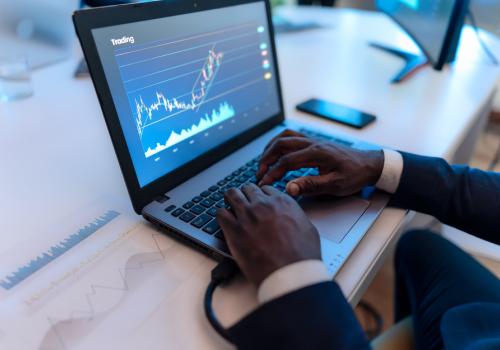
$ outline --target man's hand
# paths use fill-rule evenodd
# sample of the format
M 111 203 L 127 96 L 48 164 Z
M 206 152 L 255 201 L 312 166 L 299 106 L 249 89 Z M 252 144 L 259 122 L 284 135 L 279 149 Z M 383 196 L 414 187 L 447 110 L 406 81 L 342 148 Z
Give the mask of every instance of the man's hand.
M 231 206 L 231 210 L 221 209 L 217 212 L 217 220 L 223 230 L 229 249 L 243 273 L 251 282 L 257 286 L 269 275 L 280 268 L 295 262 L 312 259 L 321 259 L 320 240 L 316 229 L 296 202 L 290 197 L 269 186 L 265 186 L 261 189 L 253 184 L 243 186 L 242 191 L 232 188 L 225 193 L 225 201 Z
M 320 172 L 320 176 L 306 176 L 289 182 L 286 189 L 289 194 L 294 196 L 303 195 L 313 195 L 326 194 L 338 196 L 344 196 L 354 194 L 366 186 L 376 184 L 382 172 L 384 161 L 383 151 L 366 151 L 358 150 L 332 142 L 320 141 L 308 138 L 301 134 L 290 130 L 286 130 L 271 141 L 266 148 L 262 156 L 257 176 L 260 181 L 259 185 L 267 185 L 279 180 L 289 171 L 296 170 L 301 168 L 316 167 Z

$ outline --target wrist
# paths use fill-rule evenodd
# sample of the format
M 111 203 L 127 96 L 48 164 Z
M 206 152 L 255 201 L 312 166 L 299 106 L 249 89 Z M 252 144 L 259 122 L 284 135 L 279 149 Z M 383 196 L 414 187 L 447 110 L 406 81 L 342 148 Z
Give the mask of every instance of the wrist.
M 332 279 L 321 259 L 309 259 L 307 260 L 301 260 L 283 267 L 275 271 L 258 285 L 258 298 L 260 304 L 265 303 L 296 290 L 318 283 L 332 280 Z
M 403 169 L 403 160 L 402 155 L 398 152 L 393 150 L 387 149 L 383 149 L 384 157 L 384 161 L 382 173 L 379 179 L 376 184 L 376 187 L 380 189 L 389 193 L 395 193 L 399 185 Z
M 280 259 L 279 261 L 275 261 L 267 263 L 257 264 L 255 265 L 261 267 L 253 273 L 248 276 L 250 281 L 258 288 L 268 277 L 272 275 L 277 271 L 281 270 L 286 267 L 300 262 L 306 260 L 320 260 L 320 258 L 316 259 L 310 258 L 311 259 L 305 258 L 295 257 L 297 258 L 284 259 Z
M 383 150 L 376 150 L 372 151 L 366 151 L 366 157 L 365 168 L 364 170 L 367 175 L 367 181 L 368 185 L 373 186 L 377 183 L 381 176 L 384 166 L 384 154 Z

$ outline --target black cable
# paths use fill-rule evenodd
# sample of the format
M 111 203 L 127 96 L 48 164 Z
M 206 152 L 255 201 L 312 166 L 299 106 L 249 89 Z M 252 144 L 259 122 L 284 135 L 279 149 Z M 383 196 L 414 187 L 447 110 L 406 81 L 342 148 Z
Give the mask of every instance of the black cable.
M 206 290 L 204 300 L 204 308 L 205 314 L 210 324 L 219 335 L 231 343 L 233 342 L 226 328 L 224 328 L 218 320 L 212 306 L 213 295 L 217 287 L 221 284 L 230 280 L 239 270 L 235 262 L 232 259 L 226 258 L 214 268 L 211 273 L 211 280 Z
M 483 40 L 475 19 L 475 17 L 470 9 L 468 11 L 468 16 L 474 30 L 476 34 L 479 44 L 495 66 L 499 66 L 499 61 L 491 51 Z
M 206 290 L 204 300 L 204 308 L 205 314 L 210 324 L 218 334 L 232 344 L 233 341 L 229 334 L 227 329 L 220 323 L 216 316 L 212 306 L 213 297 L 214 293 L 218 286 L 230 280 L 240 270 L 232 259 L 226 258 L 211 271 L 211 280 Z M 372 305 L 364 301 L 360 301 L 359 306 L 362 309 L 375 320 L 375 328 L 366 330 L 367 336 L 372 339 L 381 334 L 383 327 L 383 318 Z

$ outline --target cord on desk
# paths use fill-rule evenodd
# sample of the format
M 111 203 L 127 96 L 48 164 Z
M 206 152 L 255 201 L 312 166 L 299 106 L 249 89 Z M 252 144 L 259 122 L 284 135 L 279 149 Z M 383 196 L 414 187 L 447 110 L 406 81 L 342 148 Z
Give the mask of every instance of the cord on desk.
M 207 319 L 216 332 L 223 338 L 232 343 L 232 340 L 226 328 L 221 325 L 216 316 L 212 306 L 213 295 L 217 287 L 221 284 L 230 280 L 239 270 L 235 262 L 231 259 L 225 258 L 211 271 L 211 281 L 207 287 L 204 299 L 204 308 Z
M 468 11 L 468 16 L 473 28 L 475 32 L 479 43 L 482 48 L 486 54 L 490 59 L 495 66 L 496 66 L 500 65 L 498 60 L 488 47 L 482 38 L 474 15 L 470 9 Z
M 232 344 L 233 342 L 226 328 L 223 327 L 218 320 L 212 307 L 213 295 L 217 287 L 221 284 L 229 281 L 235 274 L 239 272 L 239 268 L 233 260 L 225 257 L 211 272 L 211 281 L 207 287 L 204 299 L 204 311 L 209 322 L 216 332 L 222 337 Z M 374 328 L 369 328 L 365 330 L 370 340 L 381 334 L 383 326 L 383 318 L 368 302 L 361 301 L 358 305 L 365 313 L 373 319 L 375 324 Z

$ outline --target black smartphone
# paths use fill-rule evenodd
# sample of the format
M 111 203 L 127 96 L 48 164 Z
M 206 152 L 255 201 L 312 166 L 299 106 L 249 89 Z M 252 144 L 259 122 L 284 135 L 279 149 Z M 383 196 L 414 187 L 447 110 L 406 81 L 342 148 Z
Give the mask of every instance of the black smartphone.
M 329 102 L 324 100 L 316 99 L 311 99 L 296 106 L 297 110 L 304 112 L 333 121 L 334 121 L 360 129 L 377 119 L 374 115 L 363 112 L 347 107 Z

